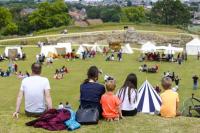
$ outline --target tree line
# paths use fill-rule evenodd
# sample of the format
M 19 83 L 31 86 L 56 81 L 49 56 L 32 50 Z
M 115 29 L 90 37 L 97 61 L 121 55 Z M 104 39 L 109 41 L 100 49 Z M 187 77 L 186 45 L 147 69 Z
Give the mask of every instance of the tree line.
M 157 24 L 176 25 L 180 25 L 187 26 L 190 22 L 191 16 L 190 12 L 190 8 L 186 5 L 180 2 L 180 0 L 165 0 L 159 1 L 153 5 L 152 9 L 146 9 L 142 6 L 131 6 L 127 7 L 111 6 L 103 6 L 99 7 L 93 6 L 85 6 L 77 4 L 78 5 L 68 5 L 62 0 L 53 0 L 53 2 L 46 2 L 35 5 L 30 3 L 28 7 L 36 9 L 31 13 L 27 15 L 20 15 L 20 11 L 27 6 L 18 5 L 7 7 L 0 6 L 0 34 L 5 35 L 11 35 L 15 34 L 24 35 L 38 30 L 51 28 L 53 27 L 57 27 L 65 25 L 66 26 L 74 23 L 73 22 L 68 13 L 69 9 L 75 7 L 78 9 L 85 8 L 87 12 L 87 17 L 91 19 L 101 19 L 105 22 L 127 22 L 140 23 L 149 22 Z

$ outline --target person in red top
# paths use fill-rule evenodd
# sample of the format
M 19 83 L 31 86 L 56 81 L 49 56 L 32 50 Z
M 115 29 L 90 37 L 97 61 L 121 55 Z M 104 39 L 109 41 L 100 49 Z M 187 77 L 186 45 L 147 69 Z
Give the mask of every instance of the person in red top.
M 115 95 L 114 95 L 113 91 L 115 90 L 116 84 L 114 80 L 108 80 L 106 83 L 106 88 L 107 92 L 103 95 L 102 95 L 100 103 L 101 103 L 103 111 L 102 115 L 105 119 L 106 120 L 108 121 L 119 120 L 119 118 L 123 118 L 120 107 L 120 102 L 119 98 Z

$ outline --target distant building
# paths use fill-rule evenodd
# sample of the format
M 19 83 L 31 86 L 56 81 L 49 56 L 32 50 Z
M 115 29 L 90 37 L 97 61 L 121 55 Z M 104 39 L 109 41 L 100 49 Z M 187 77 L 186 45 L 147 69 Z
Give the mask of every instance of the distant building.
M 43 2 L 49 1 L 47 0 L 34 0 L 34 2 L 38 3 Z
M 20 12 L 20 16 L 26 16 L 30 14 L 34 11 L 35 11 L 35 9 L 29 8 L 24 8 L 26 9 L 22 9 Z
M 70 3 L 79 3 L 81 1 L 79 0 L 65 0 L 65 2 Z

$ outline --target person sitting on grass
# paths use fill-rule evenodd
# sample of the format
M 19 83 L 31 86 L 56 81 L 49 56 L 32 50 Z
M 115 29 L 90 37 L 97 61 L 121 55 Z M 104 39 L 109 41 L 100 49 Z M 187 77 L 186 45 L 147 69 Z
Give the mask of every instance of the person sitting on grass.
M 167 77 L 166 77 L 164 78 L 163 78 L 161 83 L 164 90 L 165 90 L 161 95 L 162 103 L 160 111 L 161 116 L 163 117 L 170 118 L 175 117 L 180 115 L 180 112 L 178 111 L 179 105 L 179 97 L 178 93 L 173 91 L 172 88 L 172 82 L 171 78 Z
M 91 66 L 88 71 L 87 74 L 87 79 L 81 84 L 80 89 L 80 107 L 91 106 L 98 109 L 100 116 L 101 119 L 102 115 L 102 108 L 100 102 L 101 96 L 105 93 L 105 89 L 104 85 L 102 85 L 97 82 L 98 80 L 99 75 L 99 71 L 97 67 L 95 66 Z
M 63 73 L 61 73 L 57 68 L 56 71 L 54 75 L 54 79 L 59 79 L 57 80 L 63 79 Z
M 118 97 L 115 94 L 114 96 L 114 91 L 116 87 L 116 85 L 115 80 L 108 80 L 106 83 L 106 88 L 107 92 L 101 97 L 101 101 L 100 102 L 102 106 L 102 107 L 103 110 L 102 115 L 106 121 L 110 121 L 117 120 L 117 121 L 121 118 L 123 118 L 121 111 L 120 105 L 120 101 Z
M 118 96 L 121 102 L 121 107 L 123 117 L 124 116 L 135 116 L 137 113 L 136 105 L 137 103 L 137 76 L 133 73 L 132 73 L 128 75 L 122 87 L 118 90 L 116 95 Z
M 50 93 L 50 86 L 49 81 L 47 78 L 43 77 L 40 76 L 42 69 L 42 68 L 41 64 L 37 63 L 33 63 L 31 68 L 32 70 L 32 75 L 22 80 L 20 91 L 19 91 L 16 104 L 16 109 L 13 115 L 14 118 L 18 118 L 19 116 L 20 108 L 23 97 L 24 95 L 25 103 L 25 112 L 26 116 L 33 117 L 37 117 L 44 113 L 47 110 L 52 108 L 52 101 Z
M 63 66 L 60 70 L 60 72 L 64 74 L 64 73 L 68 73 L 68 70 L 66 66 Z

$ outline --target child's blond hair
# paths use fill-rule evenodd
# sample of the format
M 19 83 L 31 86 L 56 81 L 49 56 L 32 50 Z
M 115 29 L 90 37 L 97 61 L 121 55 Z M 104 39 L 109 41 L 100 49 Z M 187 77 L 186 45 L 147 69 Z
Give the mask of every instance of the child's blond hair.
M 170 89 L 171 89 L 172 85 L 172 79 L 168 77 L 164 77 L 161 82 L 163 89 L 167 90 Z
M 116 87 L 116 83 L 115 80 L 108 80 L 106 83 L 106 90 L 109 91 L 114 91 Z

